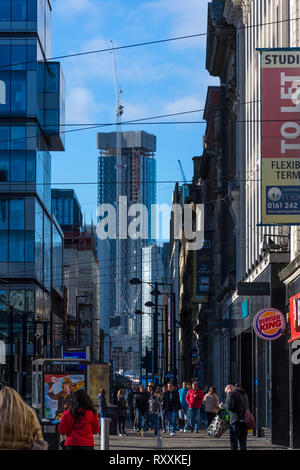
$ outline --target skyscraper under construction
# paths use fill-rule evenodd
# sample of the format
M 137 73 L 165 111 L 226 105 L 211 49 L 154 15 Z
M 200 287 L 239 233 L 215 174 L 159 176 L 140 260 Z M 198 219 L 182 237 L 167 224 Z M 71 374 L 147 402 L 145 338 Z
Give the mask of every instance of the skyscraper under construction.
M 156 144 L 156 137 L 143 131 L 121 132 L 121 170 L 117 171 L 118 164 L 117 155 L 117 132 L 97 133 L 97 146 L 100 151 L 98 159 L 98 206 L 105 204 L 110 204 L 118 210 L 118 204 L 119 196 L 127 196 L 127 210 L 134 204 L 143 204 L 147 209 L 145 228 L 146 235 L 144 239 L 138 238 L 134 239 L 129 236 L 118 240 L 118 230 L 116 239 L 98 240 L 98 253 L 100 265 L 100 297 L 101 327 L 105 333 L 105 360 L 109 361 L 109 345 L 108 336 L 111 335 L 111 358 L 113 362 L 115 372 L 121 371 L 136 378 L 140 377 L 141 359 L 141 318 L 134 314 L 137 309 L 141 309 L 141 286 L 133 286 L 128 282 L 133 278 L 142 279 L 143 271 L 148 268 L 142 264 L 142 247 L 151 245 L 152 240 L 151 231 L 154 221 L 152 207 L 156 202 L 156 162 L 155 158 Z M 128 224 L 133 219 L 125 214 L 126 208 L 120 208 L 121 218 Z

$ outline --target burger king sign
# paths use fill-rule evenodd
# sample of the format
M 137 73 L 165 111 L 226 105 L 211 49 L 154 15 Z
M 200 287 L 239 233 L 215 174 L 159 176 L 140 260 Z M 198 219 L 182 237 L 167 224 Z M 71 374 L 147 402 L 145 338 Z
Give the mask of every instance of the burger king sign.
M 273 308 L 267 308 L 258 312 L 255 317 L 253 322 L 253 326 L 256 333 L 259 337 L 265 340 L 275 340 L 281 337 L 286 328 L 286 324 L 284 315 L 278 310 Z

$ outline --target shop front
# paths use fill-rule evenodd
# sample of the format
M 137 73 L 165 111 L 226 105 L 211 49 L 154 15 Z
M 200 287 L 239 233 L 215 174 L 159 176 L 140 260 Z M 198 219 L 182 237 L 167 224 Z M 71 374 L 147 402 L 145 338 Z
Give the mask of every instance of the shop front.
M 300 381 L 300 255 L 298 255 L 290 264 L 279 273 L 279 277 L 286 286 L 286 300 L 288 307 L 288 334 L 289 338 L 288 342 L 289 346 L 289 378 L 288 382 L 289 396 L 289 447 L 292 449 L 300 449 L 300 430 L 299 426 L 300 418 L 300 401 L 299 397 Z
M 250 406 L 256 420 L 256 427 L 255 434 L 259 437 L 264 437 L 274 444 L 285 446 L 289 445 L 289 360 L 289 345 L 287 335 L 284 327 L 275 325 L 279 317 L 285 323 L 286 304 L 285 299 L 285 285 L 279 278 L 278 274 L 287 263 L 283 254 L 270 254 L 244 279 L 243 286 L 246 290 L 242 294 L 237 290 L 233 297 L 231 306 L 234 319 L 239 319 L 239 327 L 231 330 L 230 365 L 230 382 L 240 382 L 249 396 Z M 269 286 L 269 292 L 255 294 L 255 282 L 258 288 L 265 285 Z M 255 319 L 259 311 L 263 313 L 257 324 L 264 334 L 260 334 L 255 325 Z M 276 331 L 283 330 L 277 335 Z M 247 292 L 247 283 L 250 287 Z

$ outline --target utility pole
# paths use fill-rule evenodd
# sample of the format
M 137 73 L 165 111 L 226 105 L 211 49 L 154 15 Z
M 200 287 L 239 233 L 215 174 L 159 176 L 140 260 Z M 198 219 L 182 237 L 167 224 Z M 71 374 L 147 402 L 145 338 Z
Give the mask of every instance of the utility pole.
M 10 387 L 13 387 L 14 383 L 14 363 L 13 344 L 13 308 L 11 305 L 10 310 L 10 370 L 9 374 L 10 380 L 9 379 Z
M 158 282 L 155 282 L 155 311 L 153 316 L 152 314 L 153 322 L 153 333 L 154 340 L 153 342 L 154 352 L 153 363 L 154 361 L 153 376 L 153 382 L 156 383 L 156 379 L 158 364 L 158 334 L 158 286 Z

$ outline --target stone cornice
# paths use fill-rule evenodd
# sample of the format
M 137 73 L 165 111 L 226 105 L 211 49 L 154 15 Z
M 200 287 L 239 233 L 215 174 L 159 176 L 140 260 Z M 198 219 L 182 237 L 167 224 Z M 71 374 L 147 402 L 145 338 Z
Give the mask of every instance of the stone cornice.
M 236 28 L 243 14 L 243 9 L 242 11 L 243 4 L 243 0 L 226 0 L 225 6 L 224 9 L 224 14 L 223 12 L 224 17 L 228 23 L 234 25 Z
M 300 254 L 298 254 L 292 262 L 280 272 L 278 274 L 280 280 L 286 283 L 287 283 L 292 280 L 293 276 L 293 275 L 298 274 L 299 276 L 300 272 Z
M 241 0 L 243 11 L 243 19 L 245 26 L 247 23 L 247 16 L 250 10 L 251 4 L 253 0 Z

